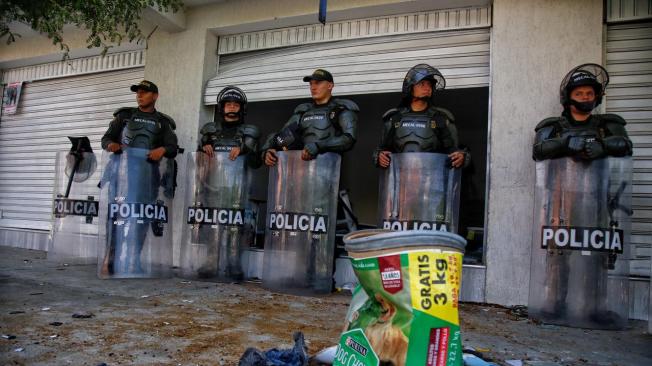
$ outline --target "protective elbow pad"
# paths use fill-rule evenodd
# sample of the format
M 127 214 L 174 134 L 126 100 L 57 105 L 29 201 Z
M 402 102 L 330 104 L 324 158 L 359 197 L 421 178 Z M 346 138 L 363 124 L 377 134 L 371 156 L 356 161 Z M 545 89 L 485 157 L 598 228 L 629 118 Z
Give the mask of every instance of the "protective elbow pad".
M 603 145 L 607 154 L 613 156 L 620 157 L 630 155 L 632 154 L 632 145 L 630 140 L 622 136 L 611 136 L 603 139 Z

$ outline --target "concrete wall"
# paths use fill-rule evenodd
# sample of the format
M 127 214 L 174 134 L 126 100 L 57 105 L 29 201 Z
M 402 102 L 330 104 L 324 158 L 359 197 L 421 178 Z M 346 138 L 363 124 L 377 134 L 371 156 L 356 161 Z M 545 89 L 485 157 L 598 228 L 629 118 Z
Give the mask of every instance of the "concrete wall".
M 176 131 L 180 146 L 189 152 L 196 151 L 198 130 L 206 122 L 212 120 L 212 108 L 203 107 L 203 91 L 206 81 L 215 74 L 217 62 L 217 37 L 205 29 L 194 28 L 182 32 L 170 34 L 162 32 L 155 35 L 151 40 L 147 53 L 147 61 L 145 69 L 145 78 L 154 82 L 158 85 L 160 93 L 157 105 L 158 110 L 173 117 L 178 125 Z M 178 208 L 184 206 L 185 188 L 185 175 L 180 173 L 177 179 L 179 184 L 174 202 L 173 219 L 174 263 L 178 265 L 181 237 L 181 232 L 184 220 L 185 210 Z M 180 172 L 184 172 L 187 154 L 180 154 L 177 158 Z
M 535 163 L 530 159 L 535 125 L 544 118 L 561 114 L 558 92 L 560 81 L 573 66 L 588 62 L 602 63 L 602 1 L 596 0 L 541 1 L 533 0 L 494 0 L 493 5 L 493 25 L 491 39 L 491 111 L 488 197 L 486 261 L 487 265 L 486 302 L 506 305 L 527 304 L 528 297 Z
M 21 36 L 16 38 L 17 41 L 7 46 L 5 37 L 2 38 L 2 45 L 0 48 L 0 62 L 25 59 L 51 54 L 60 53 L 61 51 L 59 47 L 54 45 L 51 40 L 46 37 L 40 35 L 26 27 L 20 27 L 14 31 Z M 84 31 L 76 29 L 66 29 L 64 32 L 64 39 L 66 44 L 68 44 L 71 50 L 85 48 L 88 33 Z

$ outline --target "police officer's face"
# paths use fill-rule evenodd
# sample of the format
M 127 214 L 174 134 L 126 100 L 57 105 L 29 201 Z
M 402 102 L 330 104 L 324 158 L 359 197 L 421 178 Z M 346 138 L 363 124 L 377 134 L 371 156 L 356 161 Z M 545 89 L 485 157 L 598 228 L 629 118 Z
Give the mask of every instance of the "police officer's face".
M 413 86 L 413 97 L 418 98 L 430 97 L 432 94 L 432 82 L 429 80 L 422 80 Z
M 227 113 L 238 113 L 240 109 L 240 104 L 236 102 L 232 101 L 227 101 L 224 105 L 224 112 Z
M 228 122 L 237 121 L 239 118 L 238 113 L 240 110 L 240 104 L 237 102 L 231 101 L 227 101 L 224 105 L 224 120 Z
M 316 101 L 321 103 L 326 102 L 330 98 L 334 84 L 330 82 L 323 80 L 310 80 L 310 90 L 312 98 Z
M 596 100 L 595 90 L 590 86 L 580 86 L 575 88 L 571 92 L 570 97 L 574 100 L 580 102 L 590 102 Z
M 137 103 L 140 108 L 146 108 L 150 107 L 154 105 L 158 97 L 158 93 L 156 93 L 140 89 L 136 91 L 136 95 Z

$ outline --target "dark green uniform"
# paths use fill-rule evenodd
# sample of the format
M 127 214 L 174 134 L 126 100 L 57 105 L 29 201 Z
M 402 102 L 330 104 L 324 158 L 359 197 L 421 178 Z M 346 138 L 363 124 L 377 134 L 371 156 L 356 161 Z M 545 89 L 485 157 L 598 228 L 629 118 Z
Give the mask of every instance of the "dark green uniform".
M 240 148 L 240 155 L 247 155 L 247 161 L 250 167 L 258 168 L 262 163 L 258 156 L 258 146 L 260 135 L 259 128 L 253 125 L 236 122 L 228 122 L 218 121 L 216 122 L 210 122 L 204 125 L 200 131 L 201 136 L 200 143 L 200 151 L 202 146 L 211 145 L 214 151 L 229 152 L 232 148 L 236 147 Z
M 126 107 L 118 109 L 114 114 L 114 118 L 111 122 L 108 129 L 101 139 L 101 147 L 106 150 L 110 143 L 117 143 L 135 148 L 154 149 L 160 147 L 165 147 L 165 152 L 164 156 L 171 159 L 177 155 L 177 138 L 174 132 L 176 125 L 172 118 L 160 112 L 156 111 L 150 113 L 141 111 L 137 108 Z
M 165 114 L 156 111 L 149 113 L 136 108 L 127 107 L 116 110 L 108 129 L 101 139 L 102 148 L 106 150 L 110 143 L 118 143 L 133 149 L 153 150 L 162 146 L 165 150 L 164 156 L 168 158 L 166 174 L 161 178 L 158 162 L 146 160 L 144 156 L 135 153 L 127 156 L 126 180 L 119 176 L 119 155 L 112 154 L 107 164 L 101 184 L 109 183 L 108 194 L 110 199 L 118 197 L 122 182 L 127 184 L 125 199 L 130 203 L 152 204 L 158 199 L 159 185 L 163 185 L 163 194 L 169 198 L 173 198 L 176 185 L 176 167 L 174 159 L 178 152 L 177 137 L 173 131 L 176 127 L 174 120 Z M 155 236 L 163 236 L 163 225 L 154 221 L 143 223 L 131 219 L 124 225 L 112 225 L 113 220 L 109 219 L 107 225 L 109 240 L 107 251 L 107 266 L 108 274 L 132 275 L 142 273 L 140 258 L 149 223 Z
M 419 112 L 413 112 L 410 108 L 404 107 L 391 109 L 383 115 L 383 130 L 380 143 L 373 156 L 374 162 L 378 167 L 378 156 L 381 151 L 389 151 L 393 153 L 414 152 L 428 152 L 448 154 L 458 150 L 458 136 L 452 113 L 445 109 L 431 106 L 427 109 Z M 470 162 L 468 153 L 465 153 L 465 166 Z
M 539 160 L 552 159 L 562 157 L 578 157 L 589 160 L 610 156 L 622 157 L 632 155 L 632 144 L 625 129 L 626 121 L 616 114 L 599 114 L 591 115 L 588 120 L 581 122 L 575 122 L 569 112 L 559 117 L 546 118 L 538 124 L 535 129 L 536 133 L 535 142 L 533 146 L 533 160 Z
M 262 148 L 263 154 L 267 149 L 286 150 L 300 150 L 305 148 L 312 156 L 328 152 L 342 153 L 351 149 L 356 140 L 357 132 L 357 119 L 358 107 L 354 102 L 344 99 L 330 99 L 328 103 L 321 105 L 310 103 L 305 103 L 298 106 L 291 117 L 279 133 L 270 135 Z

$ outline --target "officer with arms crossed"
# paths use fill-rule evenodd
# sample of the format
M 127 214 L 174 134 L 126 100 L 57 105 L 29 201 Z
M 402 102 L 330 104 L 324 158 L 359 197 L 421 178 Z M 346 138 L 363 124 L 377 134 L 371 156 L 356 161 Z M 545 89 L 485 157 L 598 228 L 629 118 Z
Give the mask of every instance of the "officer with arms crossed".
M 201 137 L 201 150 L 212 157 L 215 151 L 220 151 L 229 152 L 229 159 L 234 160 L 241 155 L 249 154 L 250 159 L 249 163 L 255 167 L 259 166 L 260 162 L 252 159 L 256 159 L 258 144 L 258 140 L 260 136 L 259 130 L 256 126 L 244 123 L 244 118 L 246 114 L 247 100 L 245 93 L 240 89 L 234 86 L 227 86 L 220 91 L 217 98 L 219 114 L 221 118 L 217 121 L 205 124 L 200 131 Z
M 601 103 L 609 78 L 607 71 L 598 64 L 583 64 L 572 69 L 563 79 L 559 91 L 560 99 L 563 109 L 561 116 L 543 119 L 535 128 L 536 135 L 531 155 L 535 161 L 551 160 L 537 164 L 537 187 L 535 207 L 535 226 L 542 229 L 534 231 L 529 312 L 531 318 L 555 324 L 606 329 L 618 323 L 618 317 L 611 313 L 607 304 L 607 291 L 612 291 L 617 286 L 607 285 L 608 270 L 615 268 L 617 252 L 601 250 L 592 253 L 590 248 L 586 248 L 580 253 L 556 242 L 549 243 L 543 239 L 542 230 L 589 228 L 599 230 L 619 229 L 618 211 L 622 209 L 627 215 L 631 215 L 631 211 L 619 203 L 624 188 L 631 183 L 626 176 L 614 175 L 611 170 L 624 163 L 624 159 L 600 160 L 606 157 L 624 157 L 632 154 L 632 144 L 625 129 L 625 120 L 615 114 L 592 114 L 593 110 Z M 619 192 L 612 196 L 611 187 L 617 187 L 620 181 Z
M 158 196 L 158 188 L 163 183 L 166 196 L 172 198 L 174 191 L 174 158 L 178 151 L 177 138 L 174 132 L 176 125 L 172 118 L 156 110 L 155 105 L 159 95 L 157 86 L 150 81 L 144 80 L 130 87 L 131 91 L 136 93 L 137 108 L 129 107 L 120 108 L 116 111 L 108 129 L 101 139 L 102 148 L 115 154 L 120 154 L 124 148 L 144 149 L 148 150 L 147 159 L 140 159 L 136 156 L 128 156 L 127 187 L 118 187 L 122 178 L 117 176 L 117 155 L 113 156 L 107 167 L 101 184 L 110 183 L 109 199 L 114 199 L 118 189 L 127 189 L 126 196 L 128 203 L 139 203 L 152 204 Z M 140 258 L 148 226 L 130 222 L 120 230 L 115 226 L 109 228 L 111 238 L 106 251 L 102 272 L 105 275 L 117 273 L 129 275 L 142 273 Z M 166 175 L 161 181 L 158 163 L 164 156 L 169 159 Z M 154 235 L 161 236 L 163 227 L 157 222 L 150 222 Z M 112 220 L 108 218 L 109 226 Z
M 604 92 L 609 80 L 608 74 L 602 66 L 595 64 L 585 64 L 577 67 L 570 72 L 562 82 L 560 89 L 560 102 L 564 109 L 561 116 L 543 119 L 535 128 L 536 133 L 535 142 L 533 146 L 533 159 L 538 161 L 568 156 L 586 160 L 591 160 L 609 156 L 623 157 L 632 154 L 632 143 L 627 134 L 625 127 L 626 121 L 621 117 L 614 114 L 592 114 L 593 110 L 601 103 Z
M 279 133 L 270 135 L 262 148 L 264 163 L 268 166 L 274 166 L 277 161 L 276 150 L 302 150 L 302 160 L 313 160 L 319 154 L 329 152 L 342 153 L 351 149 L 356 140 L 358 106 L 350 100 L 332 98 L 332 90 L 334 86 L 333 77 L 327 70 L 317 69 L 312 74 L 303 78 L 303 82 L 309 82 L 313 102 L 302 104 L 296 107 L 293 114 Z
M 389 109 L 383 116 L 384 126 L 380 143 L 373 155 L 373 159 L 376 166 L 383 168 L 389 167 L 391 160 L 391 153 L 414 152 L 432 152 L 449 154 L 452 167 L 457 168 L 468 165 L 470 161 L 469 153 L 458 149 L 458 138 L 453 116 L 450 111 L 433 105 L 432 101 L 433 91 L 444 89 L 446 82 L 442 74 L 435 68 L 426 64 L 418 64 L 410 69 L 404 78 L 402 90 L 402 99 L 398 108 Z

